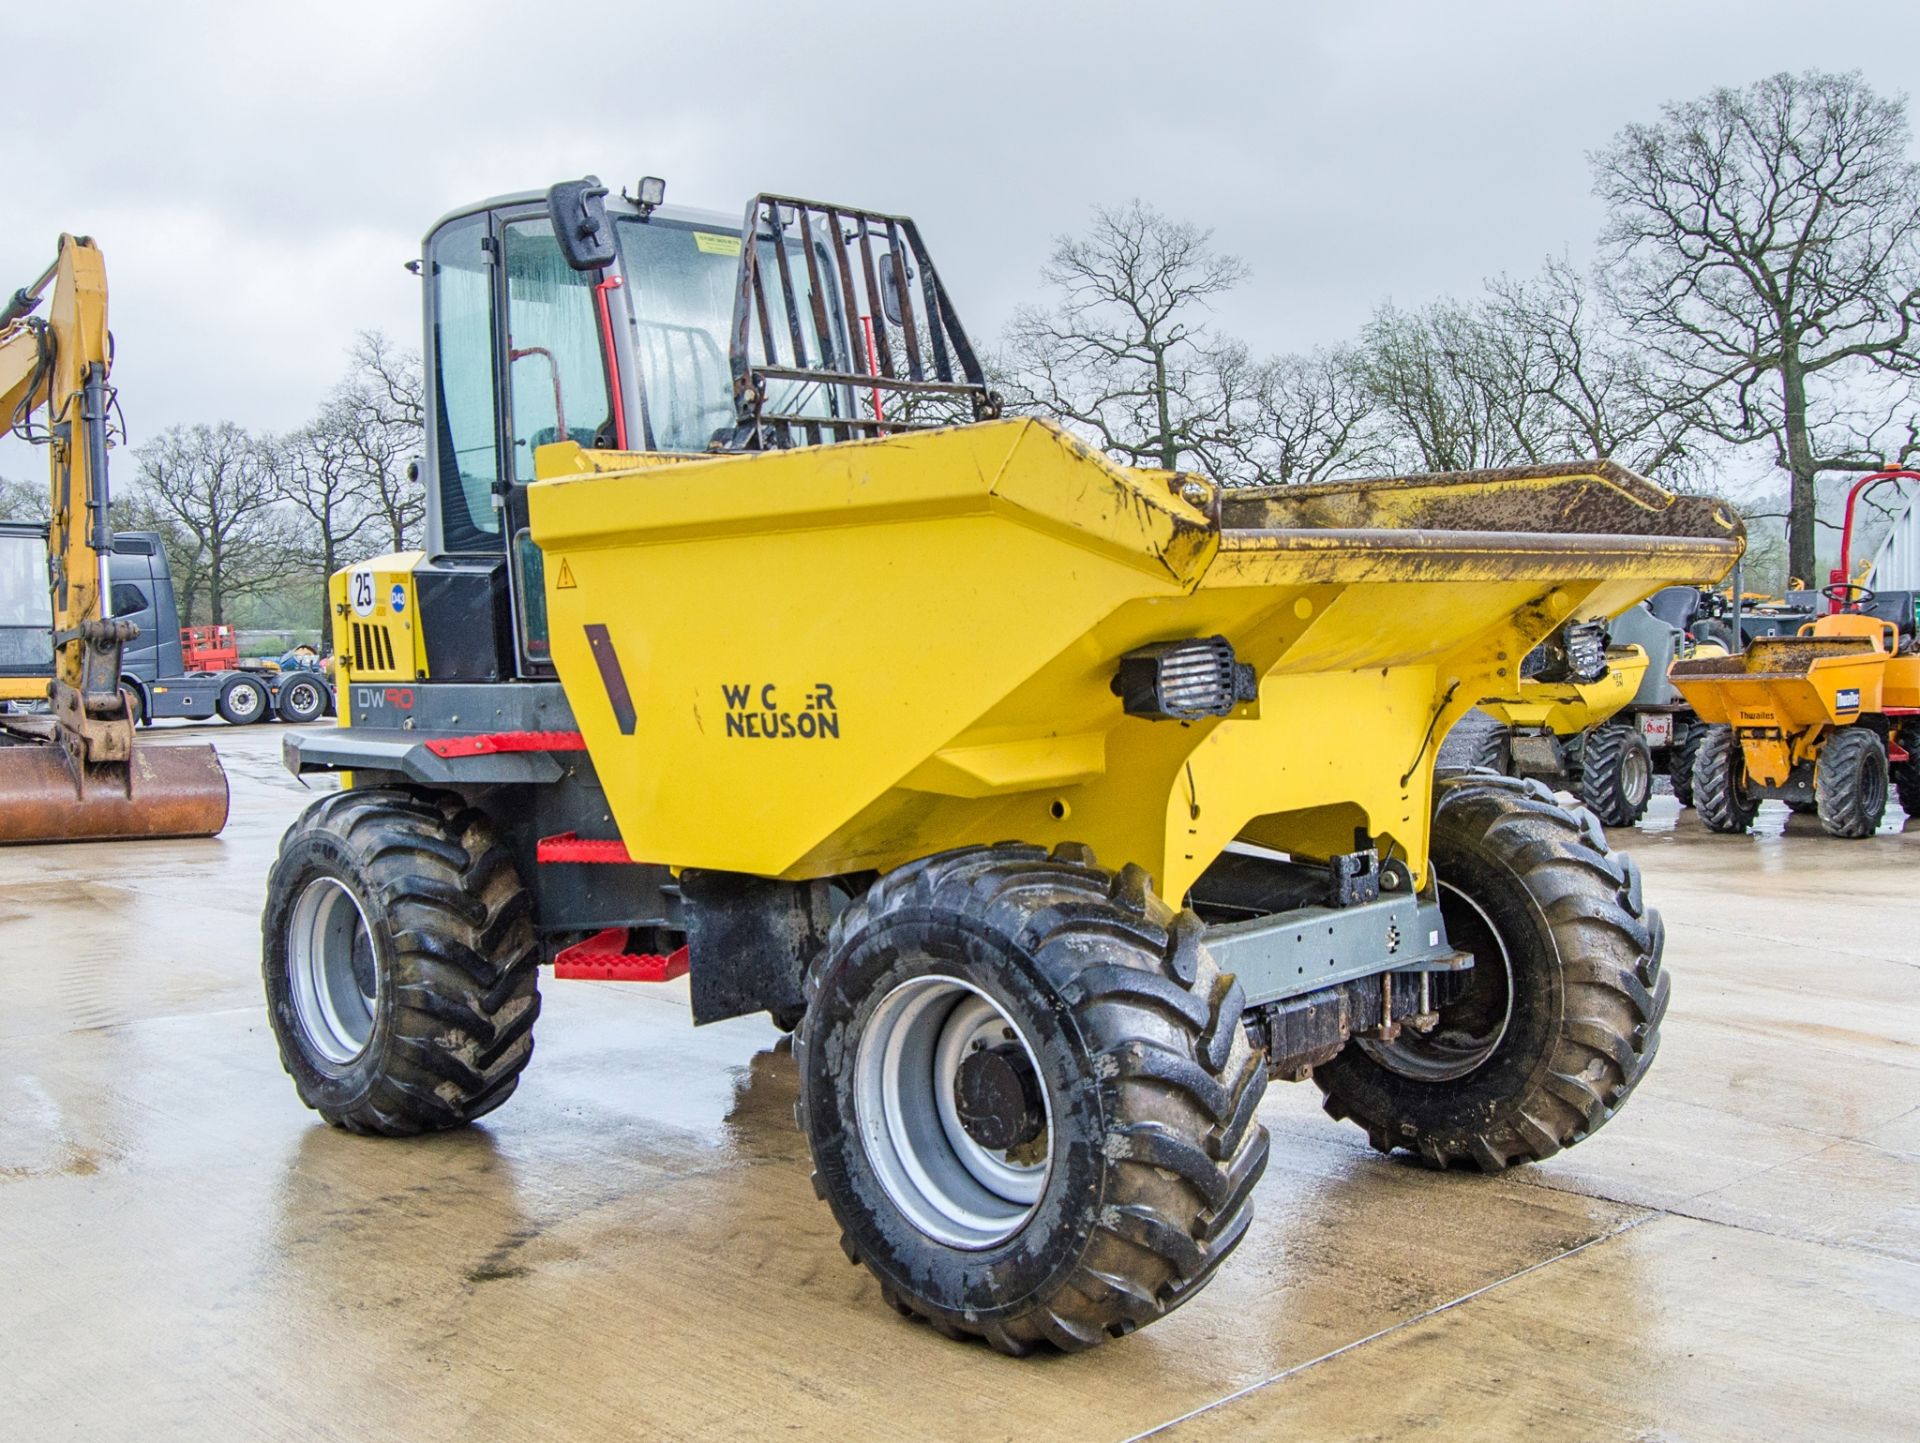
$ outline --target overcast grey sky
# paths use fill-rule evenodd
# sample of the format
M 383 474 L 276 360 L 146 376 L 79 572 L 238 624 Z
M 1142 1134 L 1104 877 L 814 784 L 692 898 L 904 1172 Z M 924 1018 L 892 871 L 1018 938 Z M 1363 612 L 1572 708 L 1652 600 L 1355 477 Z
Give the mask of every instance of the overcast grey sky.
M 264 429 L 296 426 L 340 372 L 354 331 L 373 325 L 418 346 L 418 283 L 402 269 L 432 218 L 466 200 L 594 171 L 613 184 L 659 173 L 674 200 L 735 211 L 760 188 L 900 210 L 918 217 L 970 329 L 987 341 L 1034 287 L 1052 235 L 1080 227 L 1091 204 L 1142 195 L 1172 215 L 1214 227 L 1218 244 L 1251 263 L 1252 280 L 1222 308 L 1221 325 L 1262 350 L 1295 349 L 1348 336 L 1382 298 L 1417 304 L 1564 250 L 1584 259 L 1599 223 L 1583 154 L 1663 103 L 1784 69 L 1861 69 L 1877 88 L 1897 92 L 1920 45 L 1920 4 L 1613 0 L 1606 4 L 1448 0 L 1365 3 L 972 3 L 934 7 L 829 3 L 563 4 L 487 0 L 146 5 L 108 2 L 86 8 L 10 5 L 0 289 L 37 275 L 62 229 L 93 234 L 110 264 L 117 381 L 136 444 L 171 423 L 228 419 Z M 0 473 L 23 477 L 42 463 L 11 441 L 0 446 Z

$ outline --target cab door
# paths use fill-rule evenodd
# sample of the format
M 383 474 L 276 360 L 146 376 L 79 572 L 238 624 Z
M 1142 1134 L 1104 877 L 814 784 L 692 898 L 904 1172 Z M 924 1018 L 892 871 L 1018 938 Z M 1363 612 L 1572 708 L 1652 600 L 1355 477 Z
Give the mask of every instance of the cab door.
M 536 455 L 543 446 L 569 440 L 587 449 L 614 449 L 622 443 L 620 417 L 612 384 L 611 331 L 601 273 L 576 271 L 565 260 L 546 214 L 507 215 L 500 228 L 499 300 L 504 321 L 501 338 L 506 414 L 503 432 L 507 484 L 503 498 L 517 639 L 523 674 L 551 674 L 544 594 L 544 561 L 528 532 L 527 488 L 536 476 Z

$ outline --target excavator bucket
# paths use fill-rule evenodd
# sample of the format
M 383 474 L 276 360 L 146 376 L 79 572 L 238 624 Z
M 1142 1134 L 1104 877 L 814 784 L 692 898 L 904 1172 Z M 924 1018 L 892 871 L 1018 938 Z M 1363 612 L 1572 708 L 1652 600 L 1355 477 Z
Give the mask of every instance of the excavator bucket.
M 0 746 L 0 844 L 214 836 L 224 827 L 230 809 L 227 777 L 211 745 L 137 744 L 127 765 L 123 766 L 84 766 L 77 778 L 61 746 L 45 742 Z

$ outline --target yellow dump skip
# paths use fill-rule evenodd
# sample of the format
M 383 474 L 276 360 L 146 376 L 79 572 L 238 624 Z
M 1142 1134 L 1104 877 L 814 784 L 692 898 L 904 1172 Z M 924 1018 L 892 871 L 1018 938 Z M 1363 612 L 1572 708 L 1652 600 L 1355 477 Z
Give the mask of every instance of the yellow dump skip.
M 1612 614 L 1665 585 L 1718 580 L 1743 545 L 1738 522 L 1707 501 L 1675 497 L 1607 463 L 1467 477 L 1413 478 L 1222 495 L 1197 479 L 1120 467 L 1042 421 L 1013 420 L 865 442 L 658 466 L 647 459 L 548 447 L 530 500 L 533 535 L 546 554 L 552 652 L 629 851 L 651 861 L 795 878 L 890 866 L 946 847 L 1008 839 L 1087 842 L 1109 863 L 1138 862 L 1175 898 L 1238 835 L 1311 856 L 1349 850 L 1363 826 L 1425 874 L 1432 751 L 1453 721 L 1480 699 L 1514 690 L 1519 658 L 1565 619 Z M 1184 723 L 1127 717 L 1110 686 L 1121 655 L 1150 643 L 1220 634 L 1259 674 L 1259 698 L 1226 718 Z M 1612 530 L 1529 531 L 1551 516 Z

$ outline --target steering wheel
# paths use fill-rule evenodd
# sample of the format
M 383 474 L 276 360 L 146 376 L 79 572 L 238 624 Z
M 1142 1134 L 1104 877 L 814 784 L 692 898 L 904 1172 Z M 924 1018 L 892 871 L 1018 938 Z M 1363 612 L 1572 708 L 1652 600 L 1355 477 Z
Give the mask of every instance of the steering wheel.
M 1822 587 L 1821 595 L 1839 607 L 1864 606 L 1876 599 L 1876 594 L 1866 586 L 1850 582 L 1835 582 Z

